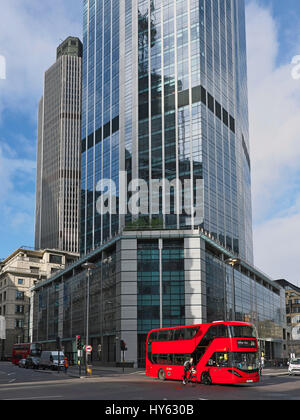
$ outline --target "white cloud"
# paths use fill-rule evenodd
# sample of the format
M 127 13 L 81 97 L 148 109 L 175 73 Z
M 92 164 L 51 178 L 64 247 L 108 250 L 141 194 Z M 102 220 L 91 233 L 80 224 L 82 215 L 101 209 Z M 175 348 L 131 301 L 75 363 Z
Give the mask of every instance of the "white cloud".
M 21 228 L 23 232 L 33 231 L 33 227 L 35 200 L 34 193 L 31 192 L 35 179 L 36 165 L 35 161 L 24 159 L 17 159 L 13 150 L 8 146 L 0 145 L 0 207 L 1 221 L 0 232 L 6 231 L 11 228 L 16 230 Z
M 299 252 L 300 224 L 300 199 L 293 213 L 291 210 L 285 216 L 279 217 L 275 217 L 258 226 L 255 230 L 255 242 L 257 259 L 259 262 L 259 268 L 261 268 L 274 279 L 279 279 L 284 278 L 293 283 L 300 286 L 300 282 L 299 267 L 300 269 Z
M 36 118 L 37 110 L 37 100 L 42 96 L 44 72 L 56 61 L 56 48 L 63 39 L 70 35 L 81 36 L 81 24 L 80 19 L 75 20 L 71 18 L 73 8 L 78 10 L 82 0 L 62 0 L 12 0 L 1 3 L 0 22 L 0 54 L 6 58 L 6 80 L 0 82 L 0 109 L 8 108 L 24 112 L 28 112 L 30 117 Z
M 300 207 L 296 203 L 296 199 L 300 192 L 299 188 L 300 170 L 299 162 L 300 158 L 299 124 L 300 118 L 300 81 L 295 81 L 291 75 L 292 68 L 290 62 L 279 66 L 276 64 L 279 51 L 279 35 L 277 26 L 270 10 L 259 6 L 254 0 L 247 8 L 248 68 L 249 90 L 250 132 L 251 144 L 252 168 L 253 213 L 254 217 L 254 248 L 256 265 L 274 277 L 287 277 L 287 280 L 296 282 L 299 277 L 297 268 L 299 252 L 296 245 L 300 235 Z M 291 51 L 291 61 L 293 56 Z

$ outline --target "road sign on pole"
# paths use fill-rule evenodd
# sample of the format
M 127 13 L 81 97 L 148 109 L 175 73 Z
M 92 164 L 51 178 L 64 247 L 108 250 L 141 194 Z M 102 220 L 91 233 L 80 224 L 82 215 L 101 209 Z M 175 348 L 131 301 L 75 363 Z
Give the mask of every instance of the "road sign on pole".
M 0 340 L 5 340 L 6 338 L 6 322 L 5 317 L 1 316 L 0 317 Z
M 93 346 L 88 345 L 84 347 L 86 348 L 85 349 L 86 353 L 92 353 L 93 348 L 91 347 Z

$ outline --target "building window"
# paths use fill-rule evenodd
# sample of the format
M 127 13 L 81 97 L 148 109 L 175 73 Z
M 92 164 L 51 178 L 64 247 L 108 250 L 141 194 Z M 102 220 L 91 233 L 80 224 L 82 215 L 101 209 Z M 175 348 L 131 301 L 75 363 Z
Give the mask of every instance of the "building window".
M 22 279 L 18 279 L 18 285 L 23 285 L 24 284 L 24 280 Z
M 58 264 L 61 265 L 62 263 L 62 257 L 60 256 L 55 255 L 51 254 L 50 255 L 50 263 L 54 264 Z
M 24 321 L 22 320 L 17 320 L 16 318 L 15 323 L 15 328 L 22 329 L 24 328 Z
M 16 291 L 16 300 L 24 300 L 24 292 L 18 291 Z
M 23 314 L 24 312 L 24 306 L 22 305 L 16 305 L 15 309 L 15 313 L 18 314 Z

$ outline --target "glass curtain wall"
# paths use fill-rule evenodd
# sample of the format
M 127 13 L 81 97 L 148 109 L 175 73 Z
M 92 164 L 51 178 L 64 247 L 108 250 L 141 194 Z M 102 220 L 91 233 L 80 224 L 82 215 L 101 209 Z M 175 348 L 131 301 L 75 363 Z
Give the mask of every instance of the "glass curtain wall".
M 116 0 L 84 0 L 83 108 L 81 250 L 85 253 L 102 243 L 121 229 L 118 216 L 107 214 L 100 216 L 95 209 L 100 193 L 96 187 L 100 179 L 109 178 L 116 183 L 117 209 L 119 192 L 118 171 L 121 167 L 127 171 L 127 184 L 136 176 L 149 184 L 149 210 L 133 217 L 128 213 L 124 221 L 127 227 L 163 228 L 184 229 L 202 226 L 224 245 L 249 262 L 253 262 L 251 191 L 251 168 L 249 143 L 245 22 L 245 5 L 243 0 L 125 0 L 125 6 Z M 164 178 L 169 181 L 179 180 L 169 188 L 161 182 Z M 194 219 L 194 209 L 201 208 L 201 218 Z M 150 180 L 160 181 L 160 188 L 154 188 Z M 122 138 L 120 138 L 120 108 L 122 113 Z M 199 185 L 198 180 L 203 181 L 203 192 Z M 122 87 L 120 83 L 120 71 L 122 71 Z M 120 88 L 124 97 L 120 99 Z M 187 221 L 189 213 L 193 216 Z
M 120 47 L 119 18 L 120 6 L 118 0 L 84 0 L 84 6 L 83 39 L 84 43 L 83 64 L 83 103 L 81 168 L 82 172 L 81 199 L 81 252 L 86 253 L 100 245 L 119 231 L 118 205 L 119 187 L 119 65 Z M 116 200 L 116 214 L 107 213 L 101 215 L 97 210 L 97 203 L 102 191 L 99 191 L 99 182 L 103 179 L 113 180 L 117 189 L 110 191 L 110 199 Z

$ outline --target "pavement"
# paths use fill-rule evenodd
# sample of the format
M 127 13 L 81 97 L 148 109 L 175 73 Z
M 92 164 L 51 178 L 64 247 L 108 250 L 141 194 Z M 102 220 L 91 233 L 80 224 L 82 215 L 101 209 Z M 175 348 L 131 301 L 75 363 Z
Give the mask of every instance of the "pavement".
M 145 369 L 139 368 L 126 368 L 114 367 L 101 366 L 95 365 L 97 366 L 92 366 L 92 377 L 105 377 L 109 376 L 114 377 L 119 376 L 124 374 L 127 375 L 145 375 Z M 288 367 L 279 368 L 265 368 L 263 371 L 263 376 L 288 376 Z M 79 366 L 73 366 L 68 369 L 68 376 L 76 378 L 80 377 L 86 377 L 85 372 L 85 366 L 82 366 L 81 372 L 81 376 L 79 374 Z
M 92 376 L 94 377 L 111 376 L 113 377 L 123 375 L 123 374 L 128 375 L 132 375 L 136 374 L 141 375 L 145 375 L 145 369 L 139 368 L 127 368 L 113 367 L 101 366 L 95 365 L 97 366 L 92 366 Z M 80 377 L 79 372 L 79 367 L 77 366 L 71 366 L 68 370 L 67 375 L 76 378 Z M 85 366 L 81 366 L 81 377 L 85 377 Z

